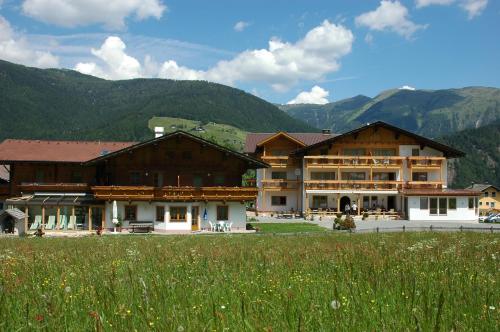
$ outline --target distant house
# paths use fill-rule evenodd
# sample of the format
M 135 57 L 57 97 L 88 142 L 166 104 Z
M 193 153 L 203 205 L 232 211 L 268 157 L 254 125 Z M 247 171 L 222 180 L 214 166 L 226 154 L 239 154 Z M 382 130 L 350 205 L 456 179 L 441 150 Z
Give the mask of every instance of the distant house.
M 500 210 L 500 188 L 497 186 L 489 184 L 473 184 L 466 189 L 471 189 L 482 192 L 482 195 L 479 201 L 479 209 L 481 214 L 485 214 L 493 210 Z

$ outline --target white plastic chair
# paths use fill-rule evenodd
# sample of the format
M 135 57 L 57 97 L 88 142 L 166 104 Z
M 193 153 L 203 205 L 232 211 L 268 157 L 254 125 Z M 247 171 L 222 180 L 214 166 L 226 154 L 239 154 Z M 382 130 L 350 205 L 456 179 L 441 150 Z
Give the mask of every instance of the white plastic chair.
M 215 232 L 215 226 L 210 220 L 209 223 L 211 232 Z
M 226 226 L 226 230 L 227 232 L 231 232 L 232 231 L 232 227 L 233 223 L 231 221 L 230 223 L 226 223 L 225 226 Z

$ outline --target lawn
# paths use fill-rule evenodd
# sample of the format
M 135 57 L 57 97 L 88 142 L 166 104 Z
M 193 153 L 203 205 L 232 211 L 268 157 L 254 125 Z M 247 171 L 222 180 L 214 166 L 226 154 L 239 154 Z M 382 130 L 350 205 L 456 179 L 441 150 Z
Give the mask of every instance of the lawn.
M 251 223 L 251 226 L 258 230 L 259 233 L 301 233 L 308 232 L 306 233 L 313 232 L 313 233 L 320 232 L 325 232 L 329 231 L 325 228 L 315 224 L 307 223 L 262 223 L 256 222 L 258 223 Z
M 306 236 L 252 235 L 188 236 L 111 236 L 70 239 L 0 238 L 0 331 L 36 330 L 59 331 L 119 330 L 124 331 L 330 331 L 336 330 L 367 331 L 399 331 L 403 330 L 438 331 L 496 331 L 500 323 L 500 264 L 500 236 L 496 234 L 470 233 L 431 233 L 343 234 L 325 232 Z

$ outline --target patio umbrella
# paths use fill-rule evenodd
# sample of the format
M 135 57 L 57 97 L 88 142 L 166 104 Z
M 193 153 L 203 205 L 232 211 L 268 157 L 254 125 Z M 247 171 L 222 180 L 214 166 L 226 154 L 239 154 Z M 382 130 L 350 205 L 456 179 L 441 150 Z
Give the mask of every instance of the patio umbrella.
M 118 209 L 116 200 L 113 201 L 112 216 L 112 222 L 115 226 L 115 232 L 116 230 L 116 225 L 117 225 L 119 221 L 118 220 Z
M 204 221 L 207 221 L 208 217 L 207 210 L 205 207 L 204 211 L 203 216 Z

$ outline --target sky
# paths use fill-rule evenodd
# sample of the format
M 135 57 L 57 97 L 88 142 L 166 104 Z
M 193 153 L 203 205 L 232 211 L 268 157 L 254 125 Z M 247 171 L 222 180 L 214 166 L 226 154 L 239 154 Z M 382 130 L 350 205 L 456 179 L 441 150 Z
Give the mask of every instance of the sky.
M 362 94 L 372 97 L 384 90 L 395 88 L 414 89 L 433 89 L 484 86 L 500 87 L 500 1 L 496 0 L 286 0 L 211 0 L 0 0 L 0 59 L 41 68 L 67 68 L 111 80 L 147 77 L 211 81 L 239 88 L 274 103 L 313 103 L 322 104 Z

